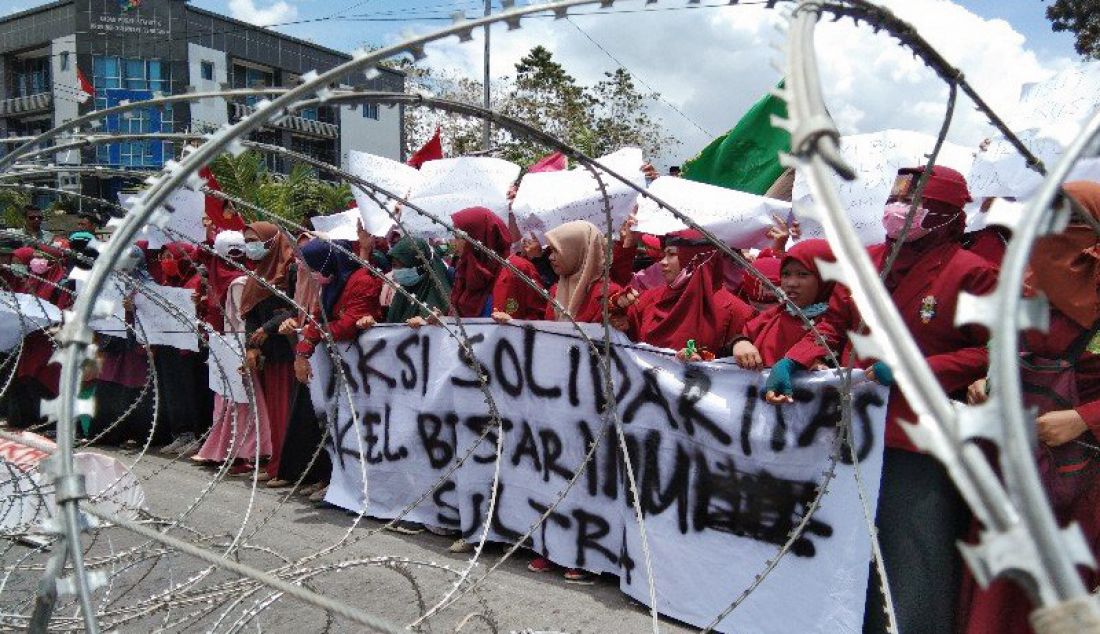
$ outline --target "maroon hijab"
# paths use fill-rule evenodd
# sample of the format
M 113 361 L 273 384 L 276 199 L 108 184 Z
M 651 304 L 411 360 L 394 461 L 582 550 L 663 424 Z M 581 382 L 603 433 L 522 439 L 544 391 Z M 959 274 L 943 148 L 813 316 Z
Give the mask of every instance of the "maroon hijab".
M 473 244 L 468 244 L 459 258 L 455 268 L 455 278 L 450 298 L 452 312 L 461 317 L 478 317 L 482 315 L 502 265 Z M 507 258 L 511 241 L 507 224 L 486 207 L 472 207 L 460 211 L 452 215 L 454 226 L 485 246 L 503 259 Z

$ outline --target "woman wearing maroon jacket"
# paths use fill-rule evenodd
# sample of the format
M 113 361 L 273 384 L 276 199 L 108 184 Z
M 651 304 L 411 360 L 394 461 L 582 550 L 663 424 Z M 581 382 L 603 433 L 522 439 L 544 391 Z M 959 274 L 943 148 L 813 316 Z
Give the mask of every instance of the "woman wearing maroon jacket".
M 639 296 L 632 288 L 616 297 L 615 308 L 620 311 L 626 306 L 626 333 L 633 340 L 683 352 L 688 340 L 694 341 L 701 359 L 727 355 L 732 342 L 756 311 L 725 289 L 723 272 L 724 256 L 696 230 L 685 230 L 663 237 L 661 243 L 663 254 L 659 264 L 667 284 L 647 290 Z
M 1100 237 L 1084 222 L 1071 223 L 1061 234 L 1041 238 L 1033 248 L 1026 292 L 1042 292 L 1050 302 L 1049 327 L 1046 332 L 1029 331 L 1023 334 L 1020 369 L 1025 405 L 1037 408 L 1038 461 L 1042 482 L 1060 525 L 1078 523 L 1094 556 L 1100 555 L 1100 456 L 1096 450 L 1100 431 Z M 1028 617 L 1033 607 L 1022 588 L 1006 580 L 996 580 L 986 589 L 971 588 L 966 634 L 1022 633 L 1030 631 Z M 1100 219 L 1100 183 L 1070 182 L 1063 187 L 1093 218 Z M 971 386 L 969 393 L 972 404 L 986 400 L 988 387 L 984 379 Z M 1087 588 L 1095 588 L 1099 580 L 1095 571 L 1080 567 Z
M 872 260 L 881 268 L 894 245 L 901 239 L 900 252 L 884 281 L 900 314 L 944 391 L 955 399 L 963 399 L 970 383 L 984 376 L 988 365 L 987 331 L 974 325 L 955 326 L 956 303 L 961 292 L 984 296 L 996 285 L 996 269 L 991 263 L 961 248 L 965 218 L 962 207 L 971 200 L 963 176 L 954 170 L 936 165 L 927 181 L 922 200 L 908 234 L 900 235 L 922 168 L 901 169 L 883 214 L 888 242 L 869 249 Z M 877 518 L 880 542 L 899 631 L 954 633 L 961 564 L 955 542 L 962 537 L 969 522 L 969 513 L 946 471 L 934 458 L 917 451 L 898 421 L 918 422 L 903 395 L 894 387 L 890 392 L 885 433 L 885 449 Z M 791 371 L 814 366 L 825 354 L 810 332 L 774 366 L 765 387 L 770 402 L 791 402 Z M 858 329 L 861 319 L 848 290 L 838 284 L 818 330 L 834 350 L 843 349 L 849 330 Z M 877 575 L 871 575 L 863 632 L 887 631 Z M 868 369 L 868 377 L 885 385 L 893 385 L 891 370 L 880 361 Z

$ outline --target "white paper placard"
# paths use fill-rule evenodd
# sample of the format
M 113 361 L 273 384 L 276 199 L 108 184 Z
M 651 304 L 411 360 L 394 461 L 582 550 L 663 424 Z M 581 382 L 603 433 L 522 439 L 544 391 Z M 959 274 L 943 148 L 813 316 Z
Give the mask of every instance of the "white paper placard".
M 610 175 L 604 170 L 599 170 L 604 188 L 600 189 L 599 182 L 587 168 L 580 166 L 568 171 L 539 172 L 526 174 L 520 183 L 512 208 L 521 231 L 533 230 L 542 232 L 570 221 L 582 220 L 590 222 L 605 230 L 607 226 L 607 208 L 611 213 L 612 229 L 616 230 L 630 214 L 638 200 L 638 192 Z M 640 170 L 644 161 L 639 148 L 625 148 L 596 160 L 639 187 L 645 188 L 645 178 Z
M 766 234 L 773 223 L 772 214 L 786 218 L 791 209 L 790 203 L 753 194 L 670 176 L 661 176 L 650 185 L 649 192 L 711 232 L 726 243 L 738 248 L 764 247 L 770 242 Z M 662 235 L 684 229 L 688 226 L 669 211 L 658 206 L 654 200 L 643 196 L 639 203 L 638 222 L 635 228 L 639 232 Z
M 360 211 L 355 209 L 327 215 L 313 217 L 311 221 L 316 232 L 319 236 L 331 240 L 349 240 L 354 241 L 358 239 L 358 228 L 360 221 Z
M 384 157 L 351 149 L 349 153 L 348 171 L 364 180 L 392 194 L 406 198 L 410 190 L 421 178 L 420 172 L 409 165 Z M 364 229 L 373 235 L 384 236 L 394 224 L 391 213 L 397 203 L 381 194 L 370 194 L 363 188 L 353 184 L 352 189 L 363 223 Z
M 844 136 L 841 140 L 841 154 L 858 175 L 855 181 L 846 181 L 834 173 L 831 177 L 842 205 L 864 245 L 880 244 L 885 240 L 885 232 L 882 226 L 883 209 L 899 168 L 923 166 L 935 146 L 935 138 L 927 134 L 904 130 L 887 130 L 881 132 Z M 938 156 L 937 164 L 953 168 L 965 175 L 973 162 L 973 150 L 956 144 L 945 142 Z M 814 204 L 805 175 L 797 171 L 792 195 L 796 217 L 799 205 Z M 801 218 L 802 238 L 824 238 L 824 231 L 816 221 Z
M 519 166 L 501 159 L 486 157 L 460 157 L 430 161 L 424 164 L 420 171 L 421 179 L 413 187 L 409 195 L 410 206 L 402 209 L 401 221 L 409 233 L 428 236 L 443 236 L 450 232 L 431 216 L 449 224 L 451 215 L 466 208 L 478 206 L 487 208 L 506 221 L 509 204 L 506 194 L 519 175 Z M 418 207 L 429 215 L 416 211 L 413 206 Z
M 198 351 L 198 339 L 195 329 L 198 322 L 193 298 L 194 290 L 186 288 L 167 287 L 149 283 L 134 295 L 135 319 L 135 328 L 138 341 L 144 344 L 170 346 L 178 349 Z

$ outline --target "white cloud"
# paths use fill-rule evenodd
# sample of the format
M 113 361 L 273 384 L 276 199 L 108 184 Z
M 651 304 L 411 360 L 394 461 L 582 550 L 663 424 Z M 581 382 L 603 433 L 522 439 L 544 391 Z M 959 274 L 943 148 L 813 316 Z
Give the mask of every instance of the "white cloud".
M 284 0 L 279 0 L 267 7 L 259 8 L 254 0 L 229 0 L 228 7 L 233 18 L 257 25 L 273 25 L 295 20 L 298 16 L 298 9 Z
M 569 72 L 585 83 L 595 81 L 616 65 L 578 31 L 578 26 L 712 135 L 724 133 L 782 75 L 772 66 L 783 59 L 771 46 L 785 38 L 775 28 L 782 18 L 777 12 L 746 5 L 728 7 L 612 14 L 595 17 L 572 17 L 572 22 L 542 18 L 525 20 L 522 29 L 509 32 L 500 24 L 492 33 L 494 76 L 513 73 L 515 62 L 536 43 L 548 47 Z M 942 120 L 948 88 L 934 73 L 888 36 L 849 21 L 822 23 L 816 32 L 816 44 L 826 101 L 843 133 L 858 133 L 897 128 L 936 134 Z M 1008 114 L 1024 83 L 1043 79 L 1073 61 L 1065 58 L 1041 59 L 1028 48 L 1024 37 L 1003 20 L 983 18 L 948 0 L 883 0 L 901 18 L 909 21 L 948 61 L 958 67 L 986 101 L 1002 114 Z M 428 61 L 476 77 L 481 74 L 482 52 L 479 33 L 474 43 L 460 44 L 453 39 L 430 46 Z M 711 140 L 669 107 L 660 106 L 655 113 L 684 144 L 672 155 L 658 158 L 673 164 L 689 157 Z M 989 134 L 989 127 L 960 92 L 950 137 L 954 142 L 973 145 Z M 614 10 L 642 8 L 641 1 L 615 3 Z

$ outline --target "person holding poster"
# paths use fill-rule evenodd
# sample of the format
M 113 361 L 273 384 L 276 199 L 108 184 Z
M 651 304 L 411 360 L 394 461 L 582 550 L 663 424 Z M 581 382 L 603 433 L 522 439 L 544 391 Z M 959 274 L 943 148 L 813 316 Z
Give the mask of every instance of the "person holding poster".
M 787 351 L 801 340 L 806 334 L 805 324 L 788 304 L 774 304 L 749 322 L 733 345 L 732 355 L 739 366 L 749 370 L 758 370 L 772 366 L 786 355 Z M 826 311 L 835 283 L 823 281 L 817 266 L 817 259 L 834 261 L 828 242 L 822 239 L 809 239 L 798 243 L 785 254 L 781 261 L 780 286 L 790 301 L 796 305 L 811 322 L 818 322 Z
M 755 314 L 752 308 L 725 289 L 723 269 L 727 261 L 721 253 L 696 230 L 684 230 L 662 237 L 663 256 L 659 262 L 666 284 L 640 294 L 631 287 L 618 294 L 613 305 L 616 311 L 625 317 L 625 331 L 631 339 L 659 347 L 677 350 L 685 360 L 712 359 L 716 356 L 728 356 L 730 344 Z M 683 354 L 689 340 L 694 342 L 697 353 Z
M 507 261 L 531 282 L 529 283 L 506 267 L 502 267 L 492 293 L 494 317 L 499 317 L 502 312 L 515 319 L 535 320 L 542 319 L 546 311 L 546 301 L 540 293 L 546 291 L 541 282 L 540 273 L 536 266 L 522 250 L 509 256 Z
M 964 177 L 953 169 L 935 165 L 928 179 L 909 232 L 903 229 L 923 167 L 900 169 L 882 215 L 888 241 L 869 249 L 872 260 L 883 267 L 893 246 L 901 242 L 898 256 L 883 280 L 898 310 L 945 392 L 953 398 L 962 400 L 970 383 L 984 376 L 988 365 L 987 330 L 973 325 L 955 326 L 956 301 L 962 292 L 985 296 L 996 286 L 996 267 L 961 246 L 965 222 L 963 206 L 971 200 Z M 867 378 L 892 387 L 888 404 L 883 468 L 876 523 L 899 631 L 954 633 L 962 562 L 955 544 L 970 523 L 969 511 L 940 462 L 916 449 L 898 421 L 918 422 L 898 387 L 894 386 L 890 368 L 879 360 L 868 368 Z M 792 403 L 791 371 L 811 367 L 823 359 L 823 350 L 810 332 L 773 366 L 765 387 L 768 402 Z M 833 349 L 842 350 L 847 331 L 858 329 L 861 319 L 848 290 L 838 284 L 818 330 Z M 887 626 L 878 576 L 873 569 L 865 611 L 864 632 L 885 632 Z
M 197 353 L 164 345 L 151 345 L 158 384 L 158 420 L 164 421 L 172 441 L 159 451 L 166 455 L 182 455 L 193 451 L 197 445 L 196 436 L 199 432 L 200 419 L 208 419 L 213 403 L 207 404 L 206 385 L 200 386 L 196 380 L 198 371 L 196 367 L 202 360 Z M 158 259 L 162 286 L 192 289 L 197 296 L 200 292 L 201 279 L 195 267 L 195 247 L 189 243 L 174 242 L 166 244 L 159 252 Z M 193 325 L 180 322 L 177 330 L 186 330 Z M 206 364 L 201 364 L 204 376 Z
M 245 367 L 257 372 L 270 422 L 272 458 L 257 479 L 264 482 L 276 476 L 288 422 L 292 390 L 294 384 L 293 351 L 289 338 L 278 333 L 279 326 L 296 312 L 294 305 L 285 298 L 295 286 L 291 269 L 294 259 L 293 248 L 287 235 L 274 224 L 260 221 L 247 225 L 244 232 L 246 257 L 254 262 L 255 277 L 249 276 L 242 291 L 240 311 L 245 323 L 246 339 Z M 249 472 L 241 470 L 238 474 L 245 475 Z
M 361 331 L 383 320 L 379 297 L 382 287 L 382 281 L 351 257 L 357 248 L 354 242 L 312 239 L 301 248 L 302 261 L 320 288 L 320 300 L 310 319 L 301 326 L 301 336 L 295 347 L 294 374 L 301 385 L 308 385 L 311 375 L 310 357 L 323 338 L 321 327 L 336 341 L 355 340 Z M 302 477 L 322 442 L 321 430 L 311 416 L 291 418 L 276 481 L 269 482 L 269 486 L 288 486 Z M 319 468 L 309 474 L 313 481 L 303 483 L 317 489 L 321 480 L 327 481 L 329 468 L 322 474 Z M 280 328 L 281 333 L 291 332 L 297 323 L 283 324 Z M 296 396 L 307 398 L 295 411 L 300 411 L 308 402 L 308 396 L 298 389 Z M 361 252 L 369 253 L 371 245 L 360 241 Z M 319 455 L 328 455 L 322 450 Z
M 446 266 L 440 257 L 425 239 L 405 235 L 390 249 L 389 256 L 394 268 L 391 273 L 393 281 L 406 292 L 395 292 L 386 312 L 385 321 L 389 323 L 403 323 L 414 317 L 428 317 L 433 311 L 445 315 L 450 309 L 449 299 L 451 288 Z M 427 306 L 428 310 L 411 300 L 408 294 Z
M 213 425 L 206 441 L 192 460 L 204 464 L 231 462 L 230 474 L 255 472 L 255 461 L 271 455 L 270 422 L 261 387 L 255 371 L 245 371 L 243 367 L 223 367 L 222 372 L 243 372 L 245 381 L 251 382 L 253 402 L 234 402 L 230 395 L 214 394 Z M 245 325 L 240 309 L 241 301 L 247 277 L 237 269 L 227 266 L 219 271 L 219 284 L 225 283 L 224 306 L 217 311 L 223 315 L 223 322 L 218 330 L 231 338 L 243 338 Z M 220 257 L 244 266 L 245 259 L 243 234 L 238 231 L 223 231 L 215 238 L 214 247 Z M 230 271 L 236 271 L 236 275 L 227 281 Z
M 1100 433 L 1100 239 L 1090 226 L 1079 220 L 1071 223 L 1062 233 L 1041 238 L 1032 251 L 1025 293 L 1041 292 L 1050 302 L 1049 327 L 1046 332 L 1031 330 L 1023 333 L 1020 370 L 1025 406 L 1037 408 L 1037 429 L 1040 446 L 1038 460 L 1041 479 L 1060 526 L 1077 522 L 1094 557 L 1100 554 L 1100 480 L 1097 476 L 1100 457 L 1095 450 Z M 1020 586 L 1000 578 L 984 590 L 973 587 L 966 626 L 967 634 L 986 634 L 1029 631 L 1028 615 L 1034 607 Z M 1080 181 L 1066 183 L 1064 189 L 1091 217 L 1100 219 L 1100 184 Z M 972 404 L 986 401 L 989 385 L 984 378 L 972 385 L 967 394 Z M 1095 570 L 1078 567 L 1087 588 L 1095 588 L 1099 580 Z

